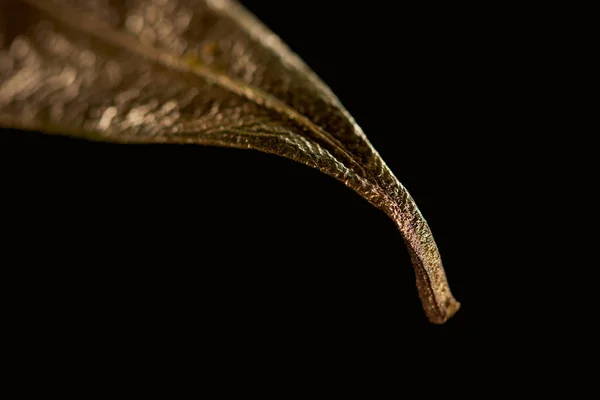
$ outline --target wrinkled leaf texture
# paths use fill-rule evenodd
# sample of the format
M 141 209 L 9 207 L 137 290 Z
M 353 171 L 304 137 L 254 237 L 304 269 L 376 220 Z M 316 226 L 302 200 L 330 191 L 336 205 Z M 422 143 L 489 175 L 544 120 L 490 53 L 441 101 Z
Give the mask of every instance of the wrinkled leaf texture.
M 121 143 L 188 143 L 259 150 L 289 158 L 317 169 L 339 180 L 384 212 L 394 221 L 402 234 L 414 266 L 419 294 L 429 320 L 435 323 L 446 322 L 460 308 L 449 289 L 438 250 L 429 227 L 412 199 L 368 141 L 365 135 L 328 87 L 270 31 L 234 0 L 0 0 L 0 126 Z

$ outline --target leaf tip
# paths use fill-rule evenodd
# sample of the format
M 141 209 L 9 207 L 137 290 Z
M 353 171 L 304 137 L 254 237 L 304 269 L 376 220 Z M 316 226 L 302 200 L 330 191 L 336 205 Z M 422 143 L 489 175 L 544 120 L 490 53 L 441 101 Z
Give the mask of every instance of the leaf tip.
M 461 306 L 461 303 L 459 302 L 450 295 L 446 300 L 442 307 L 436 308 L 435 310 L 432 308 L 426 309 L 426 313 L 428 318 L 430 322 L 439 325 L 444 324 L 457 313 Z

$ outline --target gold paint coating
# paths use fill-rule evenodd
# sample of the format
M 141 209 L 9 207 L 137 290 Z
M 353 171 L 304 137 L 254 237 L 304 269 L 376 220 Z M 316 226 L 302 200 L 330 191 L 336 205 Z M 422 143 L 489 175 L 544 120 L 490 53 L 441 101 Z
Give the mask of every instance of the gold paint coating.
M 414 266 L 419 294 L 429 321 L 444 324 L 461 306 L 451 294 L 436 244 L 425 220 L 405 188 L 401 185 L 334 94 L 316 75 L 271 32 L 235 1 L 227 0 L 0 0 L 0 125 L 123 143 L 189 143 L 253 149 L 286 157 L 320 170 L 344 183 L 387 214 L 400 229 Z

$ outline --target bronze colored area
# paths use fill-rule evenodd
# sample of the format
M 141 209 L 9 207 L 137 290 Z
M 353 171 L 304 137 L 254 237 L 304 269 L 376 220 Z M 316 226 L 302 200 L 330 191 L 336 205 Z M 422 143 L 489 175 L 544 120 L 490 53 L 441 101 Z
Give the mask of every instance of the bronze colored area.
M 436 244 L 426 222 L 412 199 L 369 142 L 360 128 L 325 84 L 271 32 L 236 2 L 229 0 L 104 0 L 0 0 L 0 125 L 5 126 L 121 143 L 187 143 L 253 149 L 286 157 L 313 167 L 343 182 L 389 216 L 397 225 L 409 250 L 415 270 L 418 290 L 426 313 L 432 323 L 445 323 L 461 305 L 451 295 Z

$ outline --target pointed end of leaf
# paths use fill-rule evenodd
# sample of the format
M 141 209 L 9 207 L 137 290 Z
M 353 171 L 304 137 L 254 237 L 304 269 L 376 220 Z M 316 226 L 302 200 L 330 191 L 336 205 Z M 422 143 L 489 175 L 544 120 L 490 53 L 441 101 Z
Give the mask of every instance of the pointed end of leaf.
M 424 268 L 419 258 L 413 257 L 413 265 L 415 266 L 417 289 L 425 312 L 430 322 L 436 324 L 443 324 L 448 321 L 451 317 L 457 313 L 462 304 L 455 299 L 450 290 L 445 273 L 441 265 L 440 259 L 436 257 L 436 262 L 429 264 L 429 268 Z
M 461 303 L 452 297 L 451 296 L 443 307 L 436 310 L 426 310 L 427 316 L 430 322 L 436 324 L 443 324 L 447 322 L 452 316 L 454 316 L 461 306 Z

